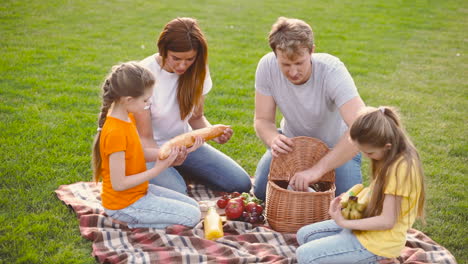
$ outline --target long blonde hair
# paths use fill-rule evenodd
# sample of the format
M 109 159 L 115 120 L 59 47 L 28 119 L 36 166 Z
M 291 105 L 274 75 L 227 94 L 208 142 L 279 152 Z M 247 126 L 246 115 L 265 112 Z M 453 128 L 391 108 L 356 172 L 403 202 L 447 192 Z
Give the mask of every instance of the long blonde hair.
M 184 52 L 193 50 L 197 52 L 194 63 L 179 77 L 177 95 L 181 119 L 184 120 L 192 111 L 193 107 L 198 107 L 202 104 L 203 87 L 206 75 L 208 54 L 206 38 L 198 25 L 196 20 L 192 18 L 176 18 L 165 25 L 165 26 L 159 37 L 157 45 L 159 50 L 159 53 L 162 57 L 162 66 L 164 66 L 169 51 L 178 52 Z
M 417 216 L 424 221 L 424 209 L 425 197 L 424 176 L 420 159 L 418 152 L 403 128 L 396 110 L 391 107 L 381 107 L 377 108 L 368 108 L 367 112 L 359 116 L 354 122 L 350 130 L 350 138 L 361 145 L 367 145 L 378 148 L 382 148 L 390 142 L 391 148 L 387 150 L 383 159 L 379 161 L 371 159 L 371 173 L 373 188 L 369 204 L 364 214 L 365 217 L 380 215 L 383 209 L 384 191 L 388 183 L 388 176 L 389 170 L 395 168 L 395 171 L 399 171 L 398 168 L 403 163 L 407 164 L 406 174 L 404 177 L 406 183 L 414 186 L 413 179 L 415 178 L 410 176 L 411 171 L 416 170 L 420 178 L 414 179 L 420 182 L 421 189 L 419 198 Z
M 97 183 L 101 178 L 101 166 L 102 162 L 100 150 L 100 140 L 101 130 L 104 125 L 109 110 L 114 102 L 125 96 L 138 97 L 143 95 L 145 90 L 152 87 L 155 83 L 155 79 L 152 73 L 148 70 L 135 62 L 126 62 L 112 67 L 112 71 L 106 78 L 102 86 L 102 100 L 101 111 L 98 120 L 98 130 L 93 143 L 92 163 L 93 173 L 93 178 Z

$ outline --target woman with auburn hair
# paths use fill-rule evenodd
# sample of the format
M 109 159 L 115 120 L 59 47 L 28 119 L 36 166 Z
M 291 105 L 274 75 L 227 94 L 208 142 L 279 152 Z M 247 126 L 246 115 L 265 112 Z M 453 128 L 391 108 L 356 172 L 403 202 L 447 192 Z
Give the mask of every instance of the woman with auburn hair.
M 192 18 L 176 18 L 165 25 L 159 37 L 157 44 L 159 52 L 148 57 L 141 61 L 141 64 L 148 68 L 155 76 L 157 81 L 154 87 L 151 109 L 135 114 L 135 117 L 142 144 L 149 147 L 161 146 L 175 136 L 194 130 L 211 126 L 204 114 L 204 105 L 205 95 L 212 89 L 212 82 L 209 72 L 207 61 L 208 54 L 206 39 L 196 20 Z M 251 187 L 250 177 L 242 167 L 229 157 L 208 144 L 204 145 L 193 152 L 189 153 L 183 148 L 178 156 L 174 166 L 167 169 L 151 181 L 151 183 L 187 194 L 187 189 L 184 177 L 201 182 L 216 190 L 231 192 L 248 192 Z M 220 144 L 226 143 L 232 137 L 233 129 L 227 128 L 223 134 L 212 140 Z M 154 163 L 147 163 L 148 168 L 154 167 Z

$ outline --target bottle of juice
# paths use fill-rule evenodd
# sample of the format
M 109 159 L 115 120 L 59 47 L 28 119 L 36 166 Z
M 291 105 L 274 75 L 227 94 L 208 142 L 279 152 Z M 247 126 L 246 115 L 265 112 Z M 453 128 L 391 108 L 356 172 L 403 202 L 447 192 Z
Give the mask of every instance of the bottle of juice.
M 208 210 L 206 215 L 204 219 L 204 228 L 205 238 L 211 240 L 215 240 L 223 236 L 224 235 L 221 217 L 219 215 L 214 207 L 210 207 Z

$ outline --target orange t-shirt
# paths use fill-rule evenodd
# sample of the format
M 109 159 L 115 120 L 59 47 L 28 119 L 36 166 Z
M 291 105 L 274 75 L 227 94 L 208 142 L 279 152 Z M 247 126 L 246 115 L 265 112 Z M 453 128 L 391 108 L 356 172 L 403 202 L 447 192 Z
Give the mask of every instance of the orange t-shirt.
M 115 118 L 111 116 L 107 116 L 106 120 L 101 132 L 100 139 L 100 151 L 102 162 L 101 168 L 102 182 L 103 180 L 101 195 L 102 203 L 103 207 L 112 210 L 117 210 L 125 208 L 144 196 L 147 192 L 149 181 L 145 182 L 139 185 L 123 191 L 117 191 L 112 188 L 110 176 L 109 157 L 112 153 L 123 151 L 125 152 L 125 175 L 128 177 L 135 174 L 140 173 L 146 170 L 144 154 L 133 116 L 130 113 L 129 117 L 133 122 L 128 122 Z

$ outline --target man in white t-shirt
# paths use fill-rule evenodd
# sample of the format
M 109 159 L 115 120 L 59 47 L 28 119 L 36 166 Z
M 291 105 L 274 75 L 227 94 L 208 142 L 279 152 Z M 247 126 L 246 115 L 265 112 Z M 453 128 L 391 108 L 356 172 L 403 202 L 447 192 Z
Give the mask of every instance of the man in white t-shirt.
M 361 156 L 356 148 L 349 139 L 348 129 L 365 105 L 359 95 L 353 80 L 343 63 L 337 58 L 331 55 L 323 53 L 314 53 L 313 33 L 311 27 L 302 20 L 280 17 L 273 26 L 269 36 L 269 42 L 273 51 L 265 55 L 258 64 L 255 85 L 256 92 L 255 101 L 255 114 L 254 127 L 259 138 L 266 144 L 268 149 L 258 164 L 255 176 L 254 193 L 259 199 L 265 199 L 265 195 L 268 176 L 272 156 L 290 152 L 294 147 L 290 137 L 305 136 L 317 138 L 326 143 L 332 150 L 315 165 L 307 170 L 298 172 L 290 178 L 290 183 L 296 191 L 306 191 L 310 184 L 318 182 L 325 173 L 331 170 L 335 170 L 336 176 L 336 195 L 340 194 L 355 184 L 362 182 L 361 171 Z M 275 121 L 277 107 L 283 116 L 280 129 L 277 129 Z

